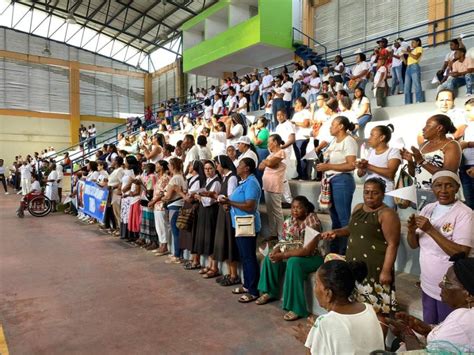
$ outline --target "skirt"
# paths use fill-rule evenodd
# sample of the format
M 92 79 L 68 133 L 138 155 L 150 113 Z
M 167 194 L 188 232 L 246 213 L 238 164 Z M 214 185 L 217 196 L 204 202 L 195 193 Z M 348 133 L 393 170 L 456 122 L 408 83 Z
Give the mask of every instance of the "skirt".
M 195 217 L 193 221 L 193 226 L 190 231 L 184 230 L 179 230 L 180 249 L 185 249 L 190 251 L 194 254 L 194 243 L 196 230 L 197 220 L 198 220 L 197 215 L 197 210 L 199 206 L 199 203 L 193 203 L 185 202 L 183 208 L 193 208 L 195 212 Z
M 154 242 L 158 242 L 158 239 L 155 227 L 154 215 L 154 211 L 147 207 L 141 205 L 141 215 L 140 234 L 140 238 Z
M 131 201 L 129 197 L 125 197 L 121 199 L 121 208 L 120 212 L 121 220 L 125 225 L 128 224 L 129 213 L 130 209 L 130 203 Z
M 215 236 L 213 257 L 218 261 L 223 262 L 227 260 L 232 261 L 239 261 L 239 255 L 235 237 L 235 230 L 232 226 L 230 212 L 225 211 L 223 207 L 219 206 L 217 217 Z
M 140 201 L 137 201 L 132 204 L 131 203 L 129 214 L 128 225 L 128 229 L 130 232 L 134 232 L 139 233 L 140 231 L 141 217 L 141 210 Z
M 201 255 L 212 255 L 214 250 L 214 243 L 216 228 L 216 224 L 219 205 L 215 204 L 208 207 L 205 207 L 200 204 L 198 209 L 197 218 L 198 222 L 196 228 L 196 233 L 194 247 L 194 252 Z

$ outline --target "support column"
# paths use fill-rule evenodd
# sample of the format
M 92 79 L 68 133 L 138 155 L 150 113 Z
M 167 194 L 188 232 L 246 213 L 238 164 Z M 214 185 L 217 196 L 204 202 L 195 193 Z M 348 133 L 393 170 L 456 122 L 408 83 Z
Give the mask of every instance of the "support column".
M 151 73 L 147 73 L 144 77 L 144 106 L 147 107 L 152 105 L 153 103 L 152 84 L 152 75 Z
M 428 21 L 433 21 L 444 18 L 450 14 L 451 0 L 428 0 Z M 449 40 L 450 36 L 448 31 L 439 33 L 439 31 L 443 30 L 449 27 L 449 20 L 443 20 L 430 25 L 429 24 L 428 33 L 433 33 L 436 31 L 437 35 L 428 35 L 428 44 L 432 45 L 435 44 L 442 43 Z
M 177 58 L 176 62 L 175 63 L 176 65 L 174 71 L 175 69 L 175 84 L 176 96 L 178 97 L 182 97 L 187 95 L 187 93 L 185 90 L 185 83 L 183 69 L 183 65 L 182 58 Z
M 69 93 L 70 103 L 69 107 L 70 115 L 70 140 L 72 145 L 79 143 L 79 136 L 78 134 L 80 126 L 80 77 L 79 62 L 74 61 L 69 63 Z

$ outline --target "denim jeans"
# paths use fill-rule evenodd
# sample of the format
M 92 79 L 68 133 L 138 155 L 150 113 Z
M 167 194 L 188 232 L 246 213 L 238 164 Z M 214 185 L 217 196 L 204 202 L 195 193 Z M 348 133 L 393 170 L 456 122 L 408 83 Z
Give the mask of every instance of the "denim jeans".
M 306 180 L 308 179 L 306 165 L 306 160 L 301 159 L 306 155 L 306 149 L 309 142 L 309 139 L 305 139 L 301 140 L 296 140 L 294 144 L 293 145 L 295 155 L 297 163 L 297 168 L 298 178 L 301 179 Z
M 292 101 L 284 101 L 284 103 L 287 115 L 288 118 L 292 117 L 292 112 L 293 110 L 292 105 Z
M 256 243 L 257 237 L 238 237 L 235 238 L 243 270 L 243 287 L 249 291 L 247 292 L 255 296 L 259 296 L 258 286 L 260 270 L 256 255 Z
M 275 98 L 277 99 L 273 99 L 272 107 L 273 121 L 273 123 L 276 125 L 272 127 L 275 128 L 278 123 L 277 121 L 276 123 L 277 111 L 281 109 L 285 109 L 286 112 L 286 109 L 285 102 L 280 98 Z
M 296 102 L 294 101 L 301 96 L 301 85 L 300 81 L 295 81 L 292 88 L 292 102 Z
M 261 148 L 255 147 L 258 158 L 258 160 L 259 164 L 268 157 L 270 153 L 268 149 L 266 148 Z M 257 170 L 255 174 L 260 184 L 261 187 L 262 185 L 262 183 L 263 171 L 262 171 L 258 169 Z
M 449 77 L 447 80 L 441 87 L 445 87 L 453 91 L 457 88 L 466 85 L 466 94 L 472 94 L 472 81 L 474 74 L 470 73 L 467 73 L 464 77 Z
M 459 172 L 460 180 L 461 178 L 462 187 L 465 199 L 465 202 L 467 206 L 474 210 L 474 178 L 470 177 L 467 173 L 467 169 L 474 167 L 474 165 L 466 165 L 462 164 L 460 167 Z
M 402 65 L 398 65 L 400 66 L 392 67 L 392 81 L 391 94 L 394 95 L 398 93 L 399 93 L 403 93 L 404 87 L 404 82 L 402 74 Z M 397 91 L 397 86 L 398 88 L 398 92 Z
M 347 226 L 349 222 L 351 214 L 351 208 L 353 196 L 355 189 L 355 182 L 352 173 L 343 173 L 333 176 L 330 181 L 331 195 L 331 200 L 332 204 L 330 208 L 330 213 L 332 224 L 332 229 L 338 229 Z M 331 252 L 344 255 L 347 247 L 348 238 L 335 238 L 331 243 L 330 248 Z
M 310 94 L 309 97 L 309 104 L 314 103 L 316 102 L 318 94 Z
M 366 114 L 361 116 L 358 118 L 359 125 L 358 134 L 360 138 L 365 138 L 365 136 L 364 132 L 366 124 L 372 120 L 372 115 L 370 114 Z
M 264 103 L 264 105 L 266 105 L 268 101 L 268 92 L 261 92 L 261 95 L 263 99 Z
M 259 110 L 259 91 L 257 90 L 252 94 L 251 95 L 251 107 L 252 111 L 256 111 Z
M 365 88 L 367 84 L 368 80 L 366 79 L 361 79 L 357 85 L 356 87 L 361 88 L 365 93 Z
M 182 250 L 180 247 L 179 230 L 176 225 L 177 220 L 179 212 L 179 210 L 182 208 L 178 206 L 170 206 L 169 208 L 168 206 L 169 214 L 169 220 L 172 234 L 173 238 L 173 255 L 178 258 L 182 257 Z
M 422 89 L 421 84 L 421 72 L 419 64 L 412 64 L 407 67 L 405 78 L 404 92 L 405 94 L 405 104 L 410 104 L 413 102 L 412 93 L 412 85 L 414 86 L 416 102 L 424 102 Z

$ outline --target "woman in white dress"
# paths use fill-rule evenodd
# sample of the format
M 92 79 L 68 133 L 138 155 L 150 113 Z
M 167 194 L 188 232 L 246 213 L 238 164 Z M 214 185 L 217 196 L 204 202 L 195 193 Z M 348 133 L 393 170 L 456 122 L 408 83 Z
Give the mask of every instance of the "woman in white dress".
M 57 203 L 59 199 L 58 188 L 58 174 L 56 168 L 56 164 L 52 163 L 50 167 L 50 170 L 48 176 L 46 180 L 46 186 L 45 193 L 46 197 L 50 199 L 52 203 L 52 210 L 55 211 L 56 209 L 56 203 Z

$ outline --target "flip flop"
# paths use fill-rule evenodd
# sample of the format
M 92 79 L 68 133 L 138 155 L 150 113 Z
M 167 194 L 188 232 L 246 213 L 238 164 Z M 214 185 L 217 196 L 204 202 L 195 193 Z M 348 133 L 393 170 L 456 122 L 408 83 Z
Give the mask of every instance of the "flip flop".
M 243 303 L 248 303 L 253 301 L 257 299 L 258 297 L 254 295 L 247 293 L 243 295 L 238 299 L 238 302 Z
M 256 301 L 255 303 L 258 305 L 264 305 L 272 301 L 274 299 L 267 293 L 265 293 L 259 297 Z
M 195 265 L 192 263 L 186 263 L 188 264 L 184 265 L 184 269 L 187 270 L 194 270 L 201 269 L 201 265 L 199 264 Z

